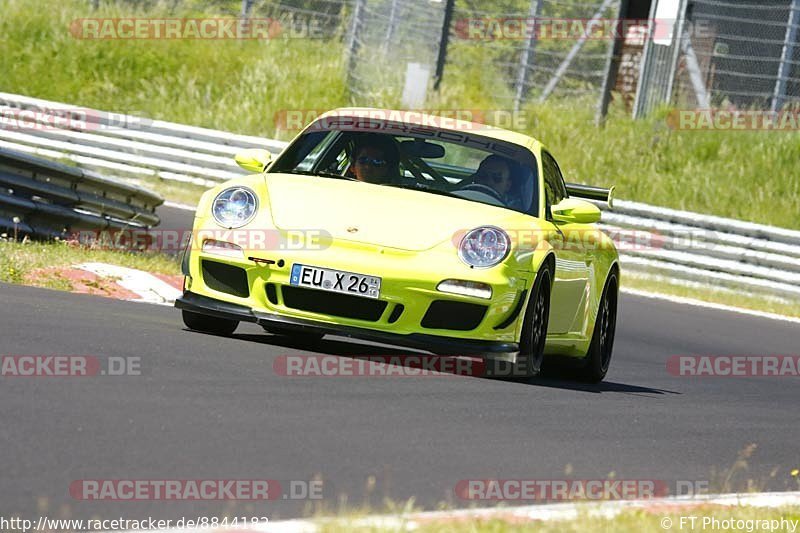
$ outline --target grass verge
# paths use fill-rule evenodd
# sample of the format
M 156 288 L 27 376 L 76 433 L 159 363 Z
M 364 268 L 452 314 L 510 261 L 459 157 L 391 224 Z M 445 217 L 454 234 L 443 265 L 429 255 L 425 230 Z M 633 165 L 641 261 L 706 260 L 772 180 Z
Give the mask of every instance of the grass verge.
M 424 524 L 413 530 L 419 533 L 443 533 L 448 532 L 495 533 L 520 532 L 541 533 L 568 533 L 603 532 L 636 533 L 679 531 L 701 531 L 732 532 L 753 531 L 794 532 L 800 520 L 800 506 L 790 506 L 771 509 L 742 506 L 729 508 L 709 507 L 679 511 L 673 510 L 661 511 L 626 511 L 612 518 L 594 515 L 588 512 L 579 513 L 578 517 L 572 520 L 532 521 L 528 522 L 497 520 L 474 519 Z M 332 523 L 321 526 L 324 533 L 355 532 L 392 532 L 409 531 L 403 527 L 369 526 L 360 527 L 357 523 Z M 778 528 L 764 527 L 764 520 L 771 524 L 777 524 Z M 695 517 L 694 527 L 691 527 L 690 517 Z
M 646 276 L 636 273 L 623 272 L 621 287 L 624 289 L 628 288 L 647 292 L 692 299 L 751 310 L 800 318 L 800 301 L 789 299 L 784 299 L 751 293 L 745 293 L 740 290 L 706 286 L 699 283 L 681 283 L 662 276 Z

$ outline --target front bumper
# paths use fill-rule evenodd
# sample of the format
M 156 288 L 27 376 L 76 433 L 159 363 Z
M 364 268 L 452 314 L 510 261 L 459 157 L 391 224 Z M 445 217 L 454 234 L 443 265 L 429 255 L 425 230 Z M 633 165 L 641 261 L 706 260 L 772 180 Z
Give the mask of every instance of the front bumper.
M 351 326 L 326 323 L 304 318 L 291 317 L 255 310 L 249 307 L 220 300 L 185 291 L 182 297 L 176 300 L 175 307 L 189 311 L 231 320 L 254 323 L 264 326 L 279 326 L 284 329 L 302 332 L 330 334 L 424 350 L 444 354 L 472 355 L 517 352 L 520 346 L 515 342 L 476 340 L 417 333 L 403 334 L 385 332 Z

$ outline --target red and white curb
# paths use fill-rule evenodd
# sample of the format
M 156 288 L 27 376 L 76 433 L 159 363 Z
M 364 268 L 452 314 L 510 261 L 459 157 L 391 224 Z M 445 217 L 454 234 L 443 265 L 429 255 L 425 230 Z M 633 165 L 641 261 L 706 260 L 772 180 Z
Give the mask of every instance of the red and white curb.
M 75 268 L 93 273 L 99 277 L 110 279 L 122 288 L 138 296 L 130 301 L 166 305 L 173 305 L 175 300 L 182 295 L 182 291 L 156 276 L 147 272 L 135 269 L 103 263 L 90 262 L 76 265 Z
M 700 496 L 684 496 L 650 499 L 546 504 L 512 507 L 477 508 L 458 510 L 422 512 L 394 516 L 384 515 L 349 520 L 340 518 L 298 519 L 238 527 L 181 529 L 163 530 L 175 533 L 233 533 L 245 531 L 252 533 L 319 533 L 326 527 L 335 526 L 350 528 L 390 529 L 396 531 L 413 531 L 426 524 L 459 522 L 469 520 L 499 520 L 517 524 L 535 521 L 560 521 L 573 520 L 583 516 L 611 519 L 627 511 L 641 510 L 657 514 L 669 514 L 701 508 L 707 509 L 740 507 L 773 508 L 792 506 L 800 506 L 800 491 L 789 492 L 720 494 Z M 800 520 L 792 519 L 796 531 Z

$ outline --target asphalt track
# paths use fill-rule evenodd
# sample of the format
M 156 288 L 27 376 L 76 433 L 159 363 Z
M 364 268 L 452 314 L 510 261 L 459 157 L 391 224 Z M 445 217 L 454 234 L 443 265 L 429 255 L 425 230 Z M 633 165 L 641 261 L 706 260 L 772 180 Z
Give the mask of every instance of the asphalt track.
M 787 473 L 800 465 L 799 380 L 791 377 L 713 378 L 675 377 L 665 370 L 671 355 L 798 354 L 800 328 L 795 324 L 623 295 L 612 369 L 604 383 L 594 386 L 541 378 L 524 383 L 455 376 L 399 377 L 284 377 L 272 370 L 275 357 L 291 354 L 333 354 L 343 357 L 411 352 L 330 336 L 314 347 L 265 334 L 258 326 L 242 325 L 230 339 L 184 330 L 177 309 L 32 288 L 0 284 L 0 354 L 82 355 L 140 357 L 142 375 L 91 377 L 0 377 L 2 465 L 0 472 L 0 515 L 92 517 L 133 519 L 262 514 L 272 519 L 300 516 L 309 510 L 307 501 L 280 500 L 267 502 L 79 501 L 69 495 L 70 482 L 82 479 L 250 479 L 307 480 L 318 476 L 325 482 L 323 505 L 334 510 L 343 497 L 352 506 L 379 508 L 384 498 L 400 501 L 413 497 L 420 506 L 433 509 L 441 501 L 458 507 L 471 504 L 453 495 L 459 479 L 596 479 L 601 478 L 711 481 L 734 464 L 738 453 L 752 443 L 757 445 L 744 470 L 733 476 L 732 489 L 750 479 L 766 490 L 798 489 Z

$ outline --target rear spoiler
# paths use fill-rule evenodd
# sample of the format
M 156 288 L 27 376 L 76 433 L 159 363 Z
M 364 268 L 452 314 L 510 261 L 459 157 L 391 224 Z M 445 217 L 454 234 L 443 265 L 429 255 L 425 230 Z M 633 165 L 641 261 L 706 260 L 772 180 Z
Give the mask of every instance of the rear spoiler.
M 609 208 L 613 208 L 613 198 L 615 187 L 607 188 L 609 189 L 594 186 L 571 183 L 565 183 L 566 189 L 569 195 L 573 197 L 598 201 L 607 203 Z

